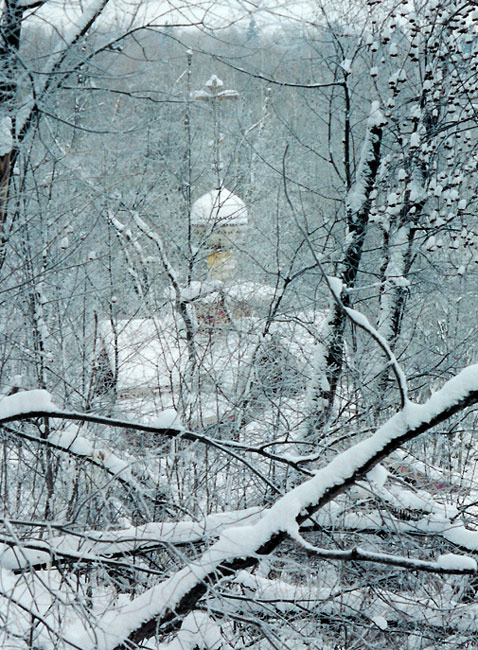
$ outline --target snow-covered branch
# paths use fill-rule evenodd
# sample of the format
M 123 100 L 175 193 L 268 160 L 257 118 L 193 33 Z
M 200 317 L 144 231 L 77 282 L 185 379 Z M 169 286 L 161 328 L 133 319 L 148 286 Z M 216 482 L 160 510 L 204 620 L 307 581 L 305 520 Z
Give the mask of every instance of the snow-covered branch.
M 339 454 L 327 465 L 316 473 L 314 477 L 295 488 L 281 498 L 253 525 L 226 529 L 217 541 L 200 558 L 173 575 L 167 580 L 134 599 L 118 613 L 110 612 L 101 624 L 102 629 L 114 629 L 117 635 L 104 637 L 101 648 L 121 650 L 152 635 L 160 626 L 163 630 L 174 629 L 179 616 L 191 612 L 211 584 L 244 568 L 254 566 L 260 557 L 269 554 L 290 534 L 294 535 L 300 525 L 323 506 L 361 479 L 383 459 L 406 442 L 431 429 L 456 413 L 478 401 L 478 364 L 467 368 L 448 382 L 423 405 L 409 403 L 379 429 L 374 435 Z M 85 638 L 85 648 L 90 646 Z
M 69 529 L 68 525 L 61 525 L 64 534 L 52 537 L 46 536 L 54 528 L 59 528 L 48 523 L 24 522 L 23 526 L 32 526 L 45 529 L 42 539 L 26 538 L 10 535 L 0 535 L 0 567 L 16 571 L 26 569 L 37 569 L 47 565 L 59 565 L 66 562 L 74 562 L 79 566 L 83 564 L 100 563 L 118 567 L 132 567 L 132 563 L 118 562 L 118 558 L 138 555 L 166 545 L 177 547 L 207 541 L 219 537 L 222 531 L 230 526 L 251 525 L 261 518 L 262 508 L 252 507 L 244 510 L 209 514 L 201 521 L 189 520 L 154 522 L 117 530 L 99 531 L 77 531 Z M 3 521 L 10 527 L 14 522 Z M 145 566 L 144 571 L 150 571 Z
M 116 480 L 129 488 L 132 488 L 147 499 L 150 497 L 132 476 L 129 464 L 121 459 L 109 449 L 95 447 L 88 439 L 76 432 L 53 432 L 46 438 L 41 438 L 21 430 L 15 430 L 4 426 L 5 431 L 17 439 L 29 441 L 53 450 L 64 452 L 71 456 L 82 460 L 103 470 Z
M 355 561 L 370 562 L 413 570 L 437 573 L 460 575 L 468 574 L 473 575 L 477 573 L 478 569 L 476 560 L 469 556 L 450 553 L 439 556 L 436 561 L 429 561 L 408 557 L 370 551 L 358 547 L 342 550 L 319 548 L 309 543 L 300 535 L 295 534 L 292 538 L 310 553 L 324 559 L 344 561 Z
M 384 127 L 386 120 L 380 108 L 379 102 L 373 102 L 367 123 L 367 132 L 360 156 L 355 182 L 347 195 L 347 209 L 349 226 L 354 233 L 358 226 L 358 238 L 362 238 L 363 227 L 362 220 L 368 221 L 368 213 L 370 206 L 370 196 L 374 186 L 380 162 L 380 153 Z
M 54 405 L 48 392 L 44 390 L 38 390 L 19 392 L 0 401 L 0 425 L 11 422 L 46 417 L 67 421 L 100 424 L 112 427 L 157 434 L 172 439 L 179 439 L 198 442 L 224 452 L 246 466 L 277 494 L 281 493 L 280 489 L 263 473 L 236 452 L 245 451 L 276 460 L 297 468 L 297 460 L 268 453 L 259 447 L 243 445 L 234 441 L 220 440 L 209 436 L 184 429 L 175 412 L 171 413 L 167 411 L 159 415 L 155 423 L 149 424 L 108 417 L 88 412 L 63 411 Z M 122 482 L 137 487 L 136 482 L 130 477 L 128 465 L 110 450 L 94 449 L 90 442 L 76 432 L 53 434 L 47 439 L 41 439 L 19 431 L 17 437 L 32 440 L 51 448 L 62 450 L 100 466 Z

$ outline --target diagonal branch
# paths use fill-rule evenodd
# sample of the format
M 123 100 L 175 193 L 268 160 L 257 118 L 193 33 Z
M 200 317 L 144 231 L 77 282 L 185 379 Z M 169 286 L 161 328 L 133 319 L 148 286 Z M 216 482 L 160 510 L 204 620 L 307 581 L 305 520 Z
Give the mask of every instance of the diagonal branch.
M 181 618 L 193 610 L 208 588 L 223 578 L 233 576 L 238 570 L 254 566 L 260 558 L 273 552 L 288 537 L 288 531 L 295 528 L 325 505 L 352 486 L 385 458 L 404 444 L 436 426 L 460 411 L 478 402 L 478 364 L 467 368 L 449 381 L 423 405 L 409 403 L 377 430 L 375 434 L 338 455 L 312 478 L 292 490 L 273 505 L 255 525 L 226 529 L 216 543 L 209 548 L 197 562 L 191 564 L 135 599 L 108 623 L 109 629 L 114 628 L 118 634 L 115 646 L 105 640 L 105 650 L 124 650 L 156 634 L 169 632 L 177 628 Z

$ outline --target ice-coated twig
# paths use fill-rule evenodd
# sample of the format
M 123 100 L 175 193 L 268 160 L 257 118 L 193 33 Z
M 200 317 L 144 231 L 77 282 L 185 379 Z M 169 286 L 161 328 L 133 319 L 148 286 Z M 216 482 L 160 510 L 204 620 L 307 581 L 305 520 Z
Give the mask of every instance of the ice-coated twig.
M 370 562 L 413 570 L 443 574 L 460 575 L 476 575 L 478 571 L 477 561 L 469 556 L 455 554 L 451 553 L 439 556 L 436 561 L 432 561 L 365 550 L 357 546 L 349 549 L 330 549 L 318 547 L 308 542 L 298 531 L 298 526 L 295 530 L 289 530 L 290 537 L 301 545 L 304 549 L 320 558 L 344 561 L 355 561 Z

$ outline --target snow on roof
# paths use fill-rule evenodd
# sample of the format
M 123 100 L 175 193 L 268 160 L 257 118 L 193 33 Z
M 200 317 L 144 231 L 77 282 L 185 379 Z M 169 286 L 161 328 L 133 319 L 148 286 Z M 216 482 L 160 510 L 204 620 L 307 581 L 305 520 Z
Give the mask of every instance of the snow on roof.
M 312 356 L 311 351 L 316 341 L 315 336 L 326 316 L 325 312 L 316 311 L 288 314 L 271 325 L 269 332 L 270 336 L 263 337 L 264 319 L 252 315 L 242 321 L 240 326 L 219 332 L 212 347 L 209 333 L 202 336 L 199 330 L 195 339 L 195 346 L 200 362 L 198 369 L 204 379 L 200 399 L 200 417 L 202 422 L 215 422 L 233 412 L 238 388 L 247 372 L 258 343 L 262 341 L 273 363 L 277 352 L 279 365 L 283 362 L 293 378 L 310 376 Z M 99 351 L 103 348 L 113 371 L 115 366 L 115 348 L 118 356 L 117 388 L 120 399 L 134 398 L 137 409 L 137 399 L 148 399 L 147 411 L 153 413 L 159 408 L 163 409 L 175 406 L 173 396 L 177 394 L 189 367 L 189 356 L 184 333 L 174 312 L 168 312 L 160 317 L 144 319 L 116 320 L 113 324 L 106 320 L 99 324 Z
M 276 287 L 260 283 L 249 281 L 240 282 L 225 288 L 226 296 L 234 300 L 246 301 L 250 303 L 257 303 L 265 301 L 271 301 L 276 297 L 277 293 Z
M 221 188 L 220 190 L 216 189 L 205 194 L 201 197 L 193 204 L 191 212 L 191 222 L 195 225 L 213 224 L 224 225 L 246 225 L 248 221 L 247 210 L 245 204 L 241 199 L 226 188 Z

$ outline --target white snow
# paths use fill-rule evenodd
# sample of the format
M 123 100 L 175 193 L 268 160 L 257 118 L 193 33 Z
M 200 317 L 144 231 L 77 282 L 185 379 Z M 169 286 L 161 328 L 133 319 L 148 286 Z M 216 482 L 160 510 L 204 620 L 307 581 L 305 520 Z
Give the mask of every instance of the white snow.
M 355 184 L 348 193 L 347 198 L 347 204 L 351 211 L 355 213 L 359 212 L 366 199 L 364 190 L 364 186 L 360 184 Z
M 345 73 L 348 74 L 351 72 L 352 62 L 350 59 L 347 58 L 342 61 L 341 66 Z
M 42 412 L 47 413 L 58 410 L 52 401 L 51 395 L 48 391 L 41 389 L 26 391 L 22 391 L 0 399 L 0 421 L 9 419 L 13 419 L 17 416 L 23 416 L 32 413 Z
M 438 567 L 445 569 L 462 570 L 469 570 L 476 571 L 478 567 L 476 560 L 474 558 L 467 556 L 459 555 L 451 553 L 447 553 L 439 556 L 437 560 Z
M 400 168 L 397 173 L 397 179 L 400 180 L 405 180 L 407 176 L 407 172 L 402 168 Z
M 339 486 L 370 460 L 378 455 L 385 445 L 394 440 L 398 443 L 403 435 L 422 424 L 427 423 L 444 410 L 461 401 L 473 391 L 478 391 L 478 366 L 470 366 L 448 382 L 423 405 L 409 404 L 387 422 L 372 436 L 338 455 L 328 465 L 321 469 L 309 480 L 298 486 L 277 501 L 275 505 L 245 526 L 234 524 L 223 529 L 218 540 L 201 556 L 163 582 L 157 585 L 130 601 L 120 600 L 114 609 L 95 620 L 96 639 L 92 638 L 87 630 L 75 629 L 75 642 L 83 648 L 105 649 L 114 647 L 125 639 L 142 622 L 160 615 L 171 608 L 191 589 L 221 564 L 234 558 L 254 556 L 257 549 L 275 533 L 282 530 L 288 532 L 295 537 L 297 532 L 297 517 L 304 509 L 327 496 L 327 492 L 335 486 Z M 448 554 L 438 558 L 437 567 L 454 571 L 476 571 L 476 562 L 473 558 Z M 402 522 L 406 525 L 431 532 L 434 528 L 443 534 L 448 526 L 448 537 L 450 530 L 450 521 L 437 513 L 428 522 Z M 417 616 L 422 616 L 423 606 L 417 611 L 418 605 L 411 603 L 408 596 L 402 598 L 396 593 L 392 599 L 398 612 L 412 612 Z M 395 620 L 396 613 L 382 604 L 380 609 L 374 609 L 371 603 L 367 610 L 369 617 L 382 617 L 385 621 Z M 378 483 L 382 483 L 383 475 L 378 468 Z M 420 561 L 405 557 L 407 561 L 420 565 Z M 349 593 L 347 602 L 358 604 Z M 71 437 L 61 440 L 70 444 L 75 442 Z M 458 522 L 455 527 L 458 533 L 463 529 Z M 378 618 L 376 625 L 384 625 L 384 621 Z M 330 590 L 325 589 L 323 595 L 331 596 Z M 13 562 L 14 558 L 5 557 L 5 562 Z M 71 636 L 72 627 L 69 626 L 67 634 Z M 37 556 L 41 549 L 32 551 Z M 374 553 L 364 553 L 372 558 Z
M 373 127 L 380 127 L 386 125 L 387 121 L 383 113 L 380 108 L 380 101 L 372 101 L 370 112 L 367 124 L 369 131 Z
M 177 635 L 171 642 L 159 645 L 157 650 L 232 650 L 230 645 L 226 642 L 221 633 L 221 628 L 204 612 L 194 611 L 186 616 Z
M 158 428 L 171 429 L 179 430 L 183 428 L 179 415 L 175 409 L 169 408 L 171 409 L 166 409 L 158 413 L 156 418 L 152 420 L 149 424 Z
M 49 552 L 30 548 L 26 548 L 20 544 L 13 546 L 11 546 L 0 542 L 0 567 L 4 569 L 13 570 L 39 563 L 44 564 L 51 560 L 51 556 Z M 41 542 L 37 542 L 38 546 L 41 546 Z
M 32 15 L 39 17 L 41 25 L 55 25 L 54 29 L 56 33 L 62 32 L 60 47 L 55 47 L 53 52 L 47 58 L 41 74 L 37 76 L 34 93 L 26 98 L 17 116 L 15 127 L 17 133 L 20 133 L 31 116 L 38 100 L 42 95 L 51 80 L 51 75 L 60 64 L 69 48 L 77 41 L 82 31 L 89 25 L 93 25 L 97 19 L 101 17 L 108 0 L 90 0 L 89 3 L 75 3 L 64 3 L 70 10 L 60 18 L 57 14 L 54 18 L 48 15 L 41 18 L 42 10 L 37 13 L 33 11 Z M 56 3 L 44 3 L 46 11 L 50 10 Z M 73 4 L 74 10 L 70 11 Z
M 400 275 L 396 275 L 398 276 L 393 276 L 390 278 L 392 283 L 396 286 L 399 287 L 406 287 L 410 286 L 410 281 L 406 278 Z
M 223 82 L 217 75 L 213 74 L 206 82 L 206 87 L 215 89 L 220 88 L 222 88 L 224 84 Z
M 410 139 L 410 148 L 418 148 L 418 147 L 420 143 L 420 136 L 418 132 L 415 132 L 411 134 Z
M 343 308 L 349 317 L 353 322 L 371 335 L 379 344 L 388 357 L 400 386 L 400 390 L 404 401 L 407 402 L 408 396 L 407 380 L 405 374 L 400 366 L 385 337 L 373 327 L 366 316 L 357 310 L 349 308 Z
M 79 430 L 72 425 L 70 428 L 63 431 L 52 431 L 48 437 L 48 441 L 59 448 L 70 451 L 79 456 L 89 457 L 99 464 L 112 474 L 116 475 L 121 474 L 121 479 L 130 483 L 137 488 L 136 484 L 131 475 L 130 464 L 120 458 L 108 448 L 96 448 L 90 440 L 85 437 L 80 435 Z
M 388 628 L 388 624 L 386 620 L 383 616 L 377 615 L 371 618 L 371 619 L 381 630 L 385 630 Z
M 203 302 L 209 301 L 213 302 L 221 298 L 232 304 L 238 301 L 246 302 L 250 305 L 257 305 L 273 299 L 277 293 L 277 289 L 271 286 L 249 281 L 243 282 L 238 282 L 230 285 L 218 279 L 209 279 L 206 281 L 193 281 L 187 286 L 181 286 L 181 295 L 184 300 L 192 302 L 199 299 Z M 175 296 L 174 288 L 168 287 L 163 292 L 164 297 L 170 300 L 174 300 Z
M 412 596 L 409 592 L 392 592 L 377 586 L 373 589 L 373 593 L 366 593 L 360 588 L 337 589 L 337 579 L 333 576 L 327 580 L 327 575 L 320 573 L 317 582 L 322 586 L 295 584 L 279 579 L 269 579 L 243 571 L 237 574 L 236 580 L 251 597 L 249 604 L 258 615 L 269 613 L 270 602 L 275 600 L 275 605 L 281 612 L 298 611 L 304 606 L 308 607 L 311 600 L 315 600 L 323 616 L 328 614 L 354 616 L 358 613 L 366 616 L 382 630 L 386 630 L 391 622 L 402 623 L 404 619 L 440 628 L 445 624 L 448 629 L 458 630 L 475 629 L 477 618 L 477 610 L 475 602 L 468 605 L 451 598 L 435 593 L 432 599 L 428 593 L 418 593 Z M 413 648 L 425 647 L 420 644 Z M 426 646 L 430 650 L 433 646 Z
M 327 280 L 329 284 L 331 290 L 336 297 L 340 298 L 344 285 L 343 286 L 343 281 L 339 278 L 331 276 L 327 276 Z
M 52 432 L 48 437 L 48 441 L 58 446 L 67 450 L 70 450 L 80 455 L 88 456 L 92 454 L 93 446 L 91 442 L 85 438 L 79 435 L 78 429 L 72 428 L 61 432 Z
M 4 116 L 0 121 L 0 156 L 4 156 L 12 151 L 13 147 L 12 124 L 10 116 Z
M 240 96 L 239 92 L 233 89 L 227 89 L 217 94 L 219 95 L 218 96 L 219 100 L 230 99 L 238 99 Z
M 134 485 L 134 481 L 131 481 L 131 475 L 129 463 L 121 459 L 108 448 L 103 448 L 99 449 L 94 449 L 91 454 L 92 458 L 98 462 L 104 467 L 112 473 L 116 475 L 121 474 L 121 478 L 130 482 Z
M 260 518 L 262 509 L 255 507 L 244 510 L 210 514 L 201 522 L 190 521 L 150 523 L 141 526 L 112 531 L 92 531 L 81 534 L 65 534 L 61 536 L 39 540 L 38 539 L 18 540 L 13 534 L 11 538 L 4 536 L 0 538 L 0 568 L 14 570 L 32 565 L 48 564 L 54 555 L 83 559 L 99 560 L 112 554 L 127 553 L 128 551 L 155 546 L 159 543 L 178 544 L 203 540 L 218 537 L 224 529 L 233 525 L 238 528 L 242 525 L 254 523 Z
M 370 113 L 367 122 L 367 133 L 361 151 L 355 182 L 348 193 L 346 199 L 347 208 L 354 214 L 359 213 L 363 206 L 366 200 L 366 188 L 369 177 L 370 171 L 368 166 L 374 155 L 373 149 L 374 141 L 373 129 L 379 128 L 386 124 L 386 119 L 380 108 L 380 104 L 377 100 L 371 103 Z
M 382 488 L 387 480 L 389 473 L 383 466 L 379 464 L 372 469 L 367 475 L 367 479 L 375 484 L 377 487 Z
M 128 552 L 134 550 L 157 546 L 158 543 L 171 544 L 191 543 L 219 537 L 222 531 L 228 528 L 254 524 L 262 517 L 263 509 L 258 506 L 242 510 L 221 512 L 211 514 L 198 521 L 189 520 L 156 522 L 151 522 L 136 527 L 131 526 L 117 530 L 99 531 L 86 531 L 80 535 L 66 534 L 40 542 L 36 540 L 29 540 L 31 545 L 48 544 L 53 551 L 83 557 L 87 554 L 94 554 L 96 557 Z
M 114 648 L 120 639 L 124 640 L 139 623 L 161 615 L 174 607 L 188 591 L 224 562 L 234 559 L 254 556 L 257 550 L 278 531 L 286 531 L 296 538 L 298 530 L 297 519 L 299 514 L 325 497 L 334 486 L 339 486 L 349 479 L 373 458 L 377 458 L 386 445 L 393 441 L 398 444 L 403 436 L 423 424 L 430 423 L 434 417 L 461 401 L 472 392 L 478 392 L 478 365 L 467 368 L 450 380 L 425 403 L 421 405 L 409 403 L 371 436 L 339 454 L 325 467 L 317 471 L 315 475 L 283 496 L 253 525 L 226 529 L 217 541 L 198 559 L 171 576 L 168 580 L 148 590 L 131 601 L 116 613 L 110 612 L 101 625 L 105 629 L 114 629 L 117 634 L 116 639 L 111 635 L 96 647 L 103 649 Z
M 115 364 L 115 354 L 118 361 L 118 390 L 125 393 L 129 391 L 139 396 L 143 391 L 153 395 L 155 391 L 169 392 L 172 386 L 178 386 L 186 371 L 187 359 L 187 351 L 185 343 L 176 331 L 177 327 L 168 313 L 161 318 L 120 320 L 113 324 L 108 320 L 102 321 L 98 328 L 99 337 L 113 369 Z
M 409 285 L 409 280 L 404 277 L 405 269 L 405 255 L 409 233 L 409 226 L 408 224 L 391 231 L 389 236 L 390 248 L 390 256 L 386 267 L 384 289 L 381 294 L 380 299 L 380 310 L 377 331 L 388 341 L 392 336 L 392 322 L 391 320 L 393 311 L 392 306 L 392 287 L 396 286 L 401 287 L 405 287 Z M 397 208 L 400 210 L 400 203 Z
M 223 225 L 247 225 L 248 219 L 247 210 L 245 204 L 241 199 L 226 188 L 221 188 L 210 191 L 201 197 L 193 204 L 191 212 L 191 223 L 197 225 L 210 225 L 214 224 Z
M 318 329 L 317 336 L 318 340 L 316 344 L 312 362 L 312 375 L 308 383 L 307 388 L 306 395 L 303 406 L 303 421 L 298 429 L 299 436 L 303 438 L 308 436 L 312 431 L 311 426 L 313 427 L 318 413 L 324 409 L 326 405 L 323 395 L 330 388 L 326 372 L 326 347 L 323 342 L 330 336 L 331 326 L 331 322 L 333 318 L 333 311 L 331 308 Z M 328 281 L 333 293 L 336 294 L 342 290 L 342 281 L 336 278 L 328 277 Z
M 209 101 L 212 97 L 212 96 L 209 92 L 202 90 L 196 90 L 191 93 L 191 98 L 195 100 L 198 100 L 203 101 L 201 100 Z
M 65 236 L 61 238 L 59 242 L 59 246 L 62 250 L 66 250 L 69 246 L 70 244 L 69 237 L 67 236 Z
M 429 532 L 433 532 L 441 534 L 447 540 L 461 547 L 471 551 L 478 551 L 478 531 L 471 530 L 467 529 L 461 520 L 456 520 L 452 522 L 447 518 L 436 515 L 432 515 L 419 522 L 419 528 L 424 531 Z

